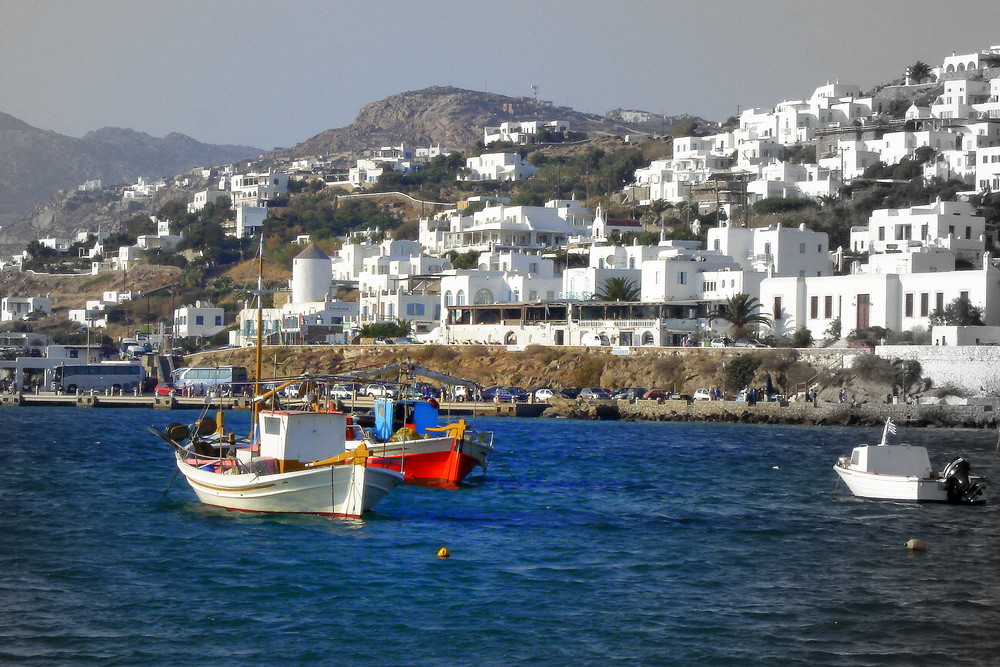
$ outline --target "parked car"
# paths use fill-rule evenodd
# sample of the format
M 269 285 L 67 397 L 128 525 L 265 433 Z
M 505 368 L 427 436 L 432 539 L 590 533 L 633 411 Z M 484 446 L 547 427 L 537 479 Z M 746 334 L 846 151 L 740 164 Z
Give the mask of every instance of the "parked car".
M 611 394 L 602 388 L 592 387 L 581 389 L 579 396 L 579 398 L 587 400 L 607 400 L 611 399 Z
M 529 397 L 528 393 L 522 388 L 514 386 L 493 386 L 482 391 L 483 400 L 488 401 L 512 402 L 521 401 L 527 401 Z
M 441 394 L 440 390 L 432 385 L 425 383 L 420 383 L 414 386 L 414 388 L 421 398 L 439 398 Z
M 181 391 L 171 382 L 161 382 L 156 385 L 154 389 L 155 396 L 165 396 L 178 395 Z
M 386 337 L 376 337 L 373 342 L 376 345 L 390 345 L 394 344 L 394 340 L 390 338 Z
M 740 338 L 735 341 L 733 345 L 736 347 L 759 348 L 764 348 L 769 347 L 762 342 L 752 339 L 744 338 Z
M 874 345 L 870 341 L 861 339 L 851 340 L 849 343 L 849 348 L 853 349 L 857 349 L 874 350 Z
M 343 400 L 353 398 L 356 385 L 346 384 L 338 384 L 331 386 L 328 393 L 329 393 L 330 398 Z
M 393 399 L 397 398 L 399 393 L 396 388 L 380 384 L 369 384 L 364 388 L 363 393 L 365 395 L 374 398 L 388 398 Z
M 648 400 L 664 400 L 670 398 L 670 393 L 664 390 L 657 389 L 653 389 L 645 393 L 642 398 Z
M 693 396 L 693 400 L 713 400 L 712 390 L 705 388 L 699 388 L 694 392 Z
M 724 347 L 728 347 L 728 338 L 713 338 L 710 342 L 710 346 L 714 348 Z
M 532 393 L 535 401 L 547 401 L 551 398 L 556 394 L 555 390 L 549 387 L 541 387 L 533 390 Z
M 576 388 L 564 388 L 559 390 L 558 394 L 564 398 L 575 399 L 579 396 L 581 390 Z
M 635 400 L 643 398 L 648 391 L 646 388 L 636 387 L 626 388 L 617 390 L 612 393 L 612 398 L 620 400 Z
M 398 338 L 393 342 L 396 344 L 402 344 L 413 345 L 420 344 L 420 342 L 414 338 L 410 336 L 406 336 Z

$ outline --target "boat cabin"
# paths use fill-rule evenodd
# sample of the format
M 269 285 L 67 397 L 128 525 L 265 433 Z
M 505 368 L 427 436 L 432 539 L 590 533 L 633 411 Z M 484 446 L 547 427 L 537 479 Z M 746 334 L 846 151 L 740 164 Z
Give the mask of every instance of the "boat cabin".
M 852 469 L 878 474 L 921 477 L 926 478 L 930 476 L 932 471 L 926 448 L 921 446 L 899 445 L 880 445 L 876 446 L 862 445 L 852 449 L 850 465 Z
M 260 412 L 259 418 L 260 430 L 260 456 L 276 458 L 281 472 L 304 469 L 306 463 L 327 459 L 345 451 L 347 415 L 335 412 L 321 412 L 286 410 L 265 411 Z

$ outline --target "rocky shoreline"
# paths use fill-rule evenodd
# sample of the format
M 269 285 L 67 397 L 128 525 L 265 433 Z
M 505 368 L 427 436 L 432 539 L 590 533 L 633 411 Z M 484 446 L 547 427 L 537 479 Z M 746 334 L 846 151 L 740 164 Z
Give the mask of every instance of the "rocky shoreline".
M 541 414 L 541 418 L 566 418 L 604 420 L 647 421 L 693 421 L 770 424 L 859 426 L 880 426 L 888 418 L 903 427 L 926 428 L 958 428 L 991 429 L 998 427 L 998 416 L 992 405 L 935 405 L 818 403 L 790 402 L 758 403 L 754 405 L 733 401 L 695 401 L 675 400 L 653 401 L 591 401 L 557 399 Z

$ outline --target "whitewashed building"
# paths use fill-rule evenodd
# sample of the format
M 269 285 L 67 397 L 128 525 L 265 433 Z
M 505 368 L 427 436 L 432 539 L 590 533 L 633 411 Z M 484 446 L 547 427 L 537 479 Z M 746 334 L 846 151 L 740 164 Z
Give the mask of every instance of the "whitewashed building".
M 29 315 L 37 312 L 47 315 L 52 312 L 52 300 L 48 297 L 43 297 L 37 295 L 32 297 L 4 297 L 0 302 L 0 321 L 6 322 L 27 319 Z
M 538 169 L 516 153 L 490 153 L 467 158 L 465 172 L 459 174 L 458 180 L 467 181 L 516 181 L 523 180 L 537 173 Z

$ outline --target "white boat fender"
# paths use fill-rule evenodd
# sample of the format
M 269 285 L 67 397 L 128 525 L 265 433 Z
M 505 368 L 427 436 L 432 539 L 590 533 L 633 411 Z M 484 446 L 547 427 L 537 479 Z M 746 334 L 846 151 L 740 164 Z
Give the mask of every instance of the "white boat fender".
M 914 551 L 927 551 L 927 544 L 922 540 L 914 538 L 907 541 L 905 545 L 909 550 Z

